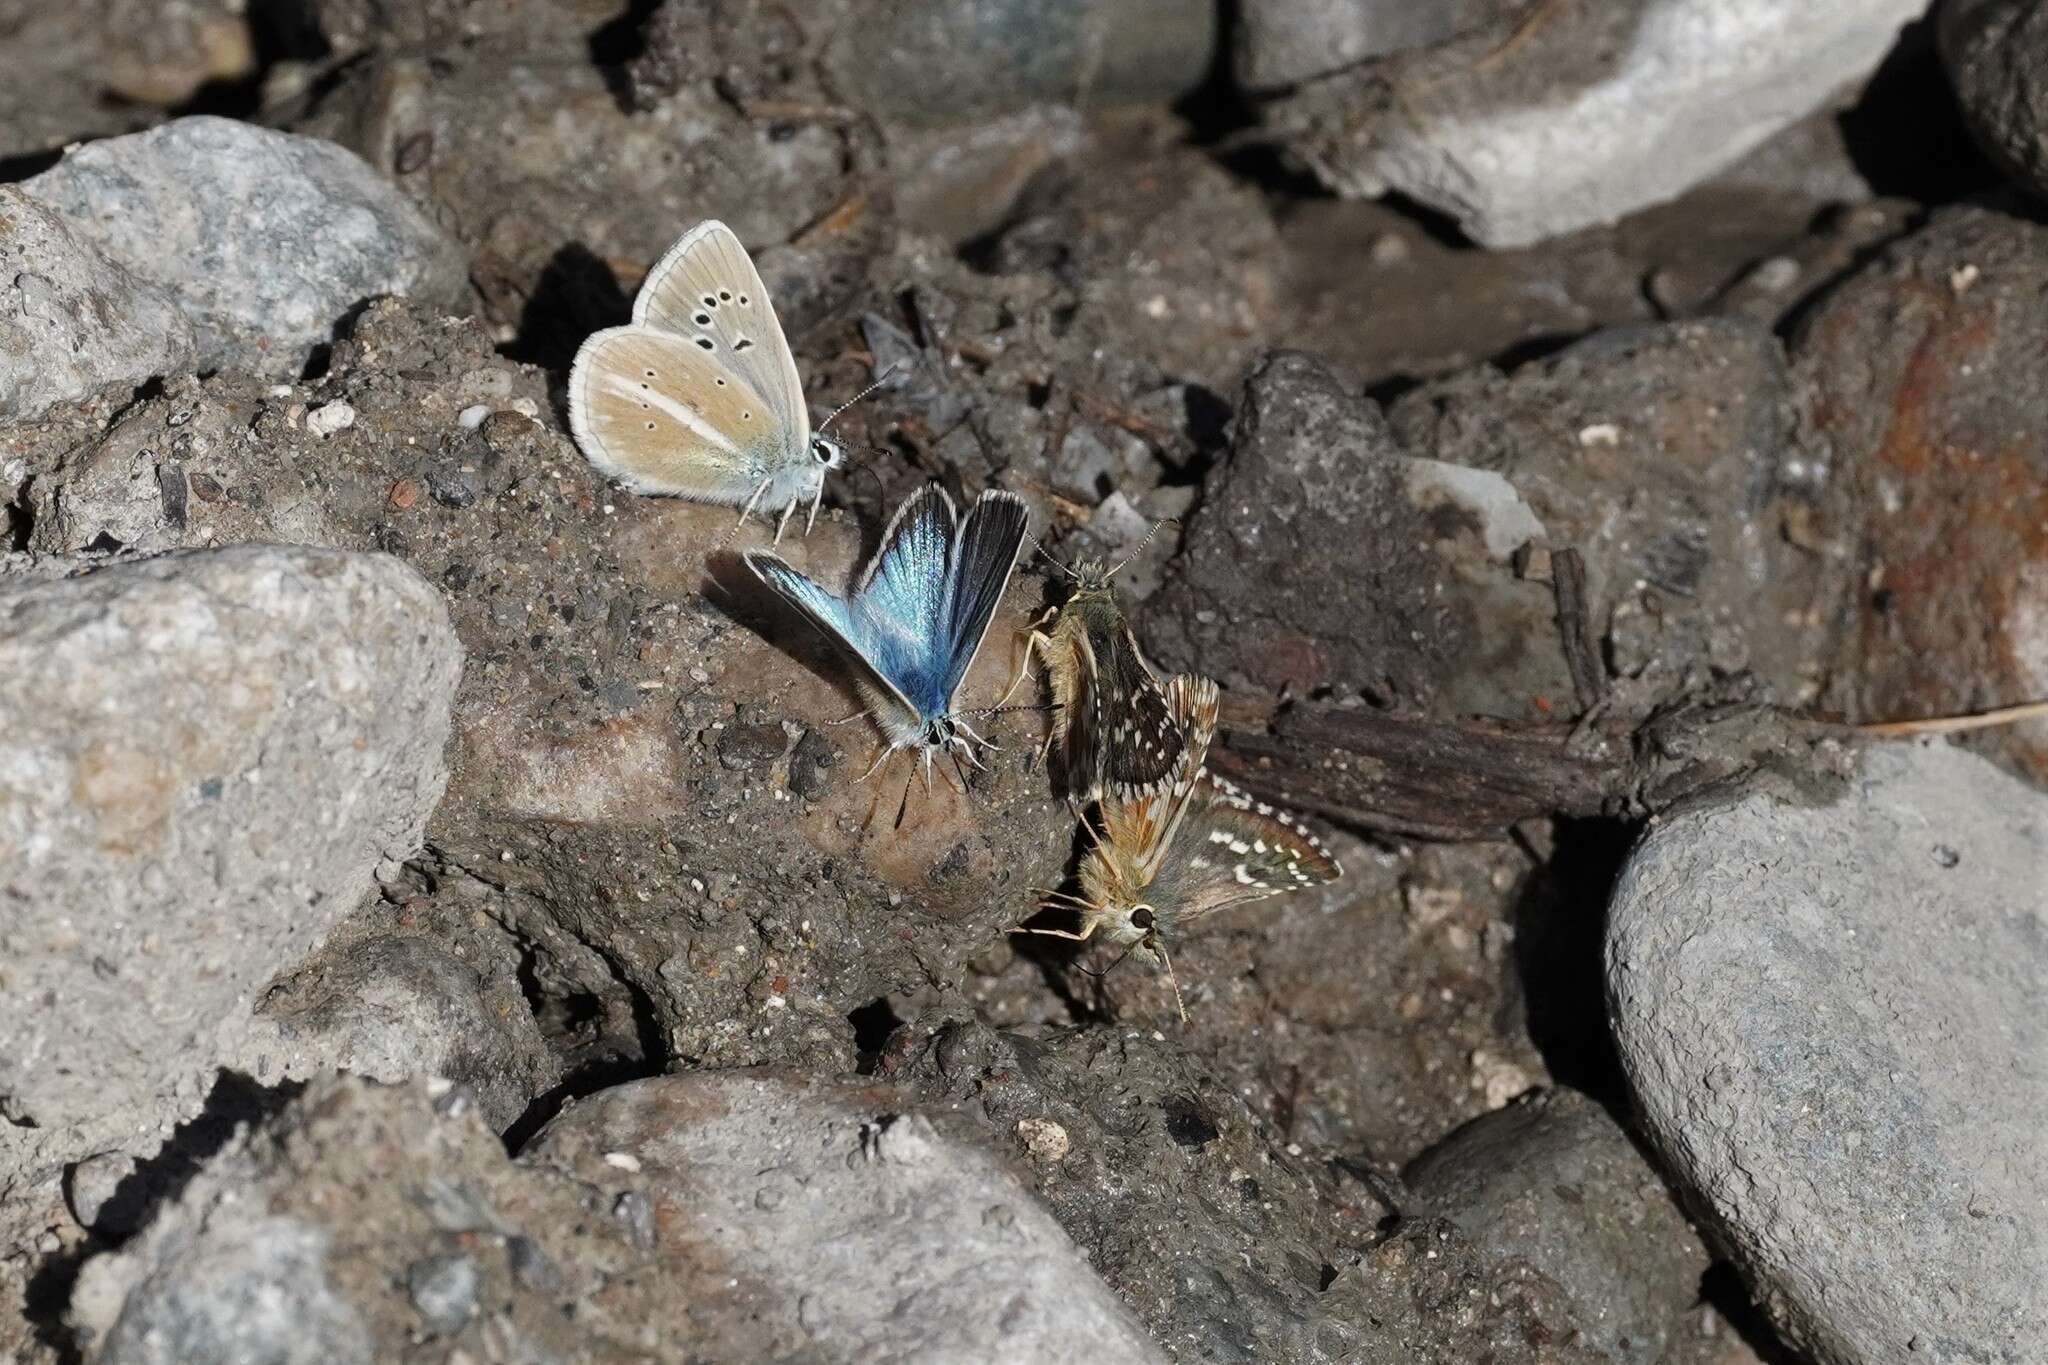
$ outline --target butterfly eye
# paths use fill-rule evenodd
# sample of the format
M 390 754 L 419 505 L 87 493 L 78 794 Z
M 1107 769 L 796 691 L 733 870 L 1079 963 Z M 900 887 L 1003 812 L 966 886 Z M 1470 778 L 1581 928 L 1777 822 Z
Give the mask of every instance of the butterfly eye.
M 1129 917 L 1130 923 L 1135 927 L 1143 931 L 1149 931 L 1154 927 L 1156 920 L 1155 914 L 1152 908 L 1146 905 L 1140 905 L 1132 910 Z

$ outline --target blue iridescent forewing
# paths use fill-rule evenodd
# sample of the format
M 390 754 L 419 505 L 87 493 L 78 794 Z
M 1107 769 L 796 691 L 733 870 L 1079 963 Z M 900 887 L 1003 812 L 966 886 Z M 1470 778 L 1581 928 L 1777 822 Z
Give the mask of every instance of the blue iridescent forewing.
M 970 669 L 1017 562 L 1028 520 L 1027 506 L 1015 494 L 989 490 L 971 508 L 955 542 L 950 568 L 944 627 L 944 690 L 948 703 Z
M 955 681 L 947 677 L 950 641 L 946 624 L 956 523 L 953 504 L 943 490 L 932 484 L 905 501 L 892 520 L 876 557 L 860 580 L 847 610 L 857 624 L 864 658 L 917 712 L 921 721 L 928 722 L 947 714 Z
M 921 727 L 923 718 L 876 657 L 880 653 L 864 622 L 853 613 L 850 604 L 823 588 L 770 552 L 756 550 L 747 552 L 744 560 L 758 578 L 863 666 L 877 690 L 900 705 L 907 721 Z

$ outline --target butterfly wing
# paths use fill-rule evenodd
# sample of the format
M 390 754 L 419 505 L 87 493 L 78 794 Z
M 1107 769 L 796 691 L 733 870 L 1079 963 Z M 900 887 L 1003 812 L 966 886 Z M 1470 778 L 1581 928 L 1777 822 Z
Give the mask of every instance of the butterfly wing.
M 1125 618 L 1109 598 L 1085 605 L 1078 650 L 1079 674 L 1066 731 L 1065 768 L 1068 783 L 1092 783 L 1082 798 L 1104 794 L 1128 798 L 1156 790 L 1171 777 L 1186 744 L 1184 729 L 1171 714 L 1164 691 L 1143 660 Z
M 1154 883 L 1203 780 L 1202 763 L 1208 756 L 1208 741 L 1217 729 L 1217 683 L 1191 672 L 1168 678 L 1160 696 L 1170 717 L 1189 737 L 1168 780 L 1144 796 L 1106 796 L 1102 802 L 1102 837 L 1095 844 L 1117 863 L 1129 887 L 1139 891 Z
M 945 618 L 944 691 L 947 706 L 972 665 L 1015 568 L 1028 522 L 1028 508 L 1020 497 L 1004 490 L 985 491 L 968 513 L 952 548 Z
M 802 384 L 792 354 L 761 277 L 735 234 L 720 221 L 708 220 L 687 231 L 650 271 L 635 300 L 633 318 L 635 324 L 681 337 L 745 381 L 781 427 L 790 433 L 795 454 L 808 459 L 809 425 Z
M 955 529 L 955 507 L 942 489 L 933 483 L 902 503 L 885 531 L 881 547 L 858 582 L 850 606 L 873 650 L 870 660 L 916 708 L 923 719 L 933 719 L 946 713 L 950 693 L 945 688 L 943 646 L 949 567 Z
M 1292 816 L 1254 798 L 1225 781 L 1205 774 L 1192 798 L 1177 834 L 1175 855 L 1162 863 L 1149 897 L 1163 919 L 1176 922 L 1203 916 L 1225 907 L 1326 883 L 1341 875 L 1341 867 L 1316 836 Z
M 743 560 L 759 580 L 839 647 L 860 668 L 863 693 L 902 709 L 902 715 L 883 718 L 884 727 L 894 739 L 907 727 L 916 725 L 920 719 L 916 706 L 904 695 L 878 657 L 887 647 L 873 639 L 855 606 L 828 591 L 769 551 L 753 550 L 746 553 Z
M 570 428 L 577 443 L 595 467 L 633 491 L 731 505 L 745 504 L 776 469 L 786 466 L 788 432 L 749 383 L 710 354 L 681 337 L 636 325 L 597 332 L 580 347 L 568 383 Z

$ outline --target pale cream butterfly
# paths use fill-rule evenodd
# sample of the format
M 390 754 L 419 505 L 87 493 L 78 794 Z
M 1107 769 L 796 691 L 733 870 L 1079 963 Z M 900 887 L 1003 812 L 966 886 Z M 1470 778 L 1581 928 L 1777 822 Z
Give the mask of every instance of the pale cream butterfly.
M 741 522 L 756 508 L 783 508 L 776 539 L 799 504 L 810 501 L 809 525 L 815 522 L 827 473 L 845 465 L 846 448 L 821 432 L 813 433 L 796 363 L 758 272 L 733 231 L 712 219 L 687 231 L 654 266 L 636 296 L 630 324 L 596 332 L 579 348 L 568 382 L 569 425 L 575 441 L 593 465 L 631 491 L 741 507 Z

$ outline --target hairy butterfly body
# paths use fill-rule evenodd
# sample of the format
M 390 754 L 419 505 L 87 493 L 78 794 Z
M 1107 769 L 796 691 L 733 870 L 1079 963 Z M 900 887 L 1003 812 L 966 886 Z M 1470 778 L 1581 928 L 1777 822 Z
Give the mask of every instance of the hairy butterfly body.
M 845 464 L 845 449 L 829 436 L 813 432 L 796 363 L 757 270 L 735 235 L 721 222 L 707 220 L 684 234 L 653 268 L 636 297 L 630 324 L 594 333 L 578 351 L 568 383 L 569 424 L 577 444 L 594 466 L 632 491 L 742 507 L 742 519 L 756 508 L 783 510 L 777 534 L 797 507 L 807 501 L 814 521 L 827 473 Z
M 1081 916 L 1079 932 L 1035 931 L 1082 939 L 1098 938 L 1141 951 L 1172 972 L 1163 941 L 1175 927 L 1227 907 L 1329 882 L 1342 874 L 1340 865 L 1313 833 L 1290 815 L 1253 798 L 1204 768 L 1217 714 L 1217 689 L 1212 680 L 1183 675 L 1170 679 L 1162 690 L 1168 709 L 1188 739 L 1170 777 L 1159 791 L 1133 799 L 1104 798 L 1099 809 L 1100 828 L 1079 869 L 1080 895 L 1055 897 L 1055 903 Z
M 918 749 L 928 778 L 934 756 L 958 751 L 972 761 L 976 736 L 953 706 L 955 695 L 975 659 L 1016 564 L 1028 522 L 1026 505 L 1014 493 L 985 491 L 962 520 L 945 492 L 934 484 L 913 495 L 896 511 L 874 558 L 845 598 L 823 588 L 772 553 L 752 550 L 744 558 L 757 577 L 837 645 L 853 663 L 854 684 L 889 742 L 883 756 L 902 748 Z

